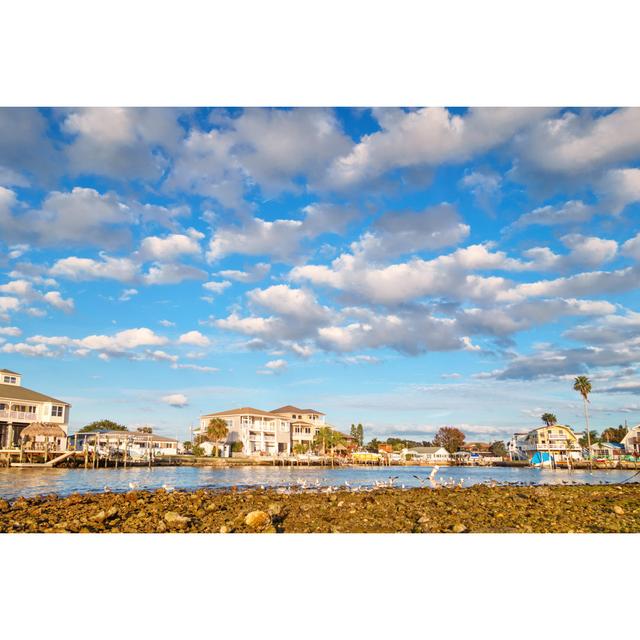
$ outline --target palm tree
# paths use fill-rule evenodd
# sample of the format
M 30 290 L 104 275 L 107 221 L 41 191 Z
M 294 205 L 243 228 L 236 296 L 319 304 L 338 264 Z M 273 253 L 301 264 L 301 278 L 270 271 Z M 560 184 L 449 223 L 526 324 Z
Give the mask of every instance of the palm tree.
M 584 376 L 577 376 L 574 381 L 573 389 L 578 392 L 579 392 L 583 399 L 585 417 L 587 438 L 589 462 L 591 470 L 593 469 L 593 465 L 590 448 L 591 444 L 588 409 L 587 404 L 589 402 L 588 395 L 592 389 L 591 383 L 588 377 Z
M 543 413 L 541 417 L 542 422 L 544 422 L 547 426 L 551 426 L 557 424 L 557 419 L 555 415 L 551 413 Z
M 344 436 L 330 427 L 326 426 L 320 428 L 317 432 L 314 438 L 314 444 L 322 449 L 323 456 L 325 454 L 327 449 L 332 449 L 336 446 L 344 441 Z
M 212 418 L 207 425 L 205 439 L 217 445 L 220 441 L 226 440 L 228 433 L 228 427 L 226 422 L 220 418 Z M 214 456 L 218 455 L 218 446 L 214 447 Z

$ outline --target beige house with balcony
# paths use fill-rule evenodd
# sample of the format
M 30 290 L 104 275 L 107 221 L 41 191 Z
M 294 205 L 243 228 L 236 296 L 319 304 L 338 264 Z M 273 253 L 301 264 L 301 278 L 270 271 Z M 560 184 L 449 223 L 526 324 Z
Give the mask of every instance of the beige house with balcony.
M 250 407 L 243 407 L 235 409 L 207 414 L 200 417 L 199 429 L 195 431 L 195 435 L 205 435 L 209 421 L 213 418 L 220 418 L 226 422 L 228 430 L 228 436 L 225 444 L 242 443 L 244 453 L 250 455 L 260 454 L 273 455 L 289 455 L 291 451 L 291 424 L 289 419 L 285 416 Z
M 0 369 L 0 448 L 19 448 L 21 432 L 29 425 L 35 422 L 52 424 L 60 427 L 66 435 L 68 431 L 69 415 L 71 404 L 22 386 L 22 377 L 19 373 L 5 369 Z
M 303 409 L 290 405 L 286 405 L 270 411 L 247 407 L 206 414 L 200 417 L 199 428 L 193 433 L 197 436 L 203 436 L 211 418 L 221 418 L 227 423 L 228 437 L 224 444 L 242 443 L 243 453 L 250 455 L 290 455 L 297 444 L 305 444 L 310 447 L 320 427 L 326 426 L 324 413 L 313 409 Z
M 578 438 L 571 428 L 567 426 L 554 424 L 549 426 L 542 426 L 528 432 L 525 436 L 518 439 L 517 445 L 519 450 L 530 460 L 537 454 L 548 454 L 556 461 L 564 461 L 568 459 L 582 459 L 582 448 L 579 443 Z
M 303 409 L 290 405 L 286 405 L 270 411 L 272 413 L 286 417 L 291 422 L 291 449 L 297 445 L 303 445 L 310 448 L 316 435 L 321 427 L 325 426 L 325 414 L 321 412 L 311 409 Z

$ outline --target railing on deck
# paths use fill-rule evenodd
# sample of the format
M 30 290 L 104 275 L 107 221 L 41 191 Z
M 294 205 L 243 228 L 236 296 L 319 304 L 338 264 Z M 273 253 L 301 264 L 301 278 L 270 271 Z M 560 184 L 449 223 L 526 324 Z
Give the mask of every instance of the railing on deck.
M 35 421 L 37 418 L 37 414 L 28 412 L 21 412 L 5 410 L 0 410 L 0 419 L 6 419 L 28 421 Z

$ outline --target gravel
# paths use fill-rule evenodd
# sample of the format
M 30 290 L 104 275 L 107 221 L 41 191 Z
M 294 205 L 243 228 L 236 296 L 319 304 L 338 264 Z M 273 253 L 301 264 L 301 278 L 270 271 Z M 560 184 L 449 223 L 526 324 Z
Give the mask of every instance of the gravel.
M 345 491 L 284 493 L 275 489 L 231 491 L 198 490 L 193 492 L 133 491 L 127 493 L 75 494 L 66 497 L 48 496 L 0 502 L 0 532 L 70 532 L 241 533 L 284 532 L 349 533 L 412 532 L 416 533 L 547 532 L 640 532 L 640 484 L 589 486 L 491 487 L 480 485 L 467 488 L 429 489 L 380 489 L 373 491 L 353 492 Z

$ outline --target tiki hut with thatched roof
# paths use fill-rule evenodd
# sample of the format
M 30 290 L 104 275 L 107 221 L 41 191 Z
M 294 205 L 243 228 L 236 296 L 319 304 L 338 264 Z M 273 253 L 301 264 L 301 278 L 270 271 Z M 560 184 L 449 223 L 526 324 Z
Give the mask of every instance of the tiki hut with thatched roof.
M 67 436 L 63 429 L 57 424 L 44 422 L 35 422 L 30 424 L 22 430 L 20 437 L 24 448 L 47 451 L 65 451 L 67 444 Z

